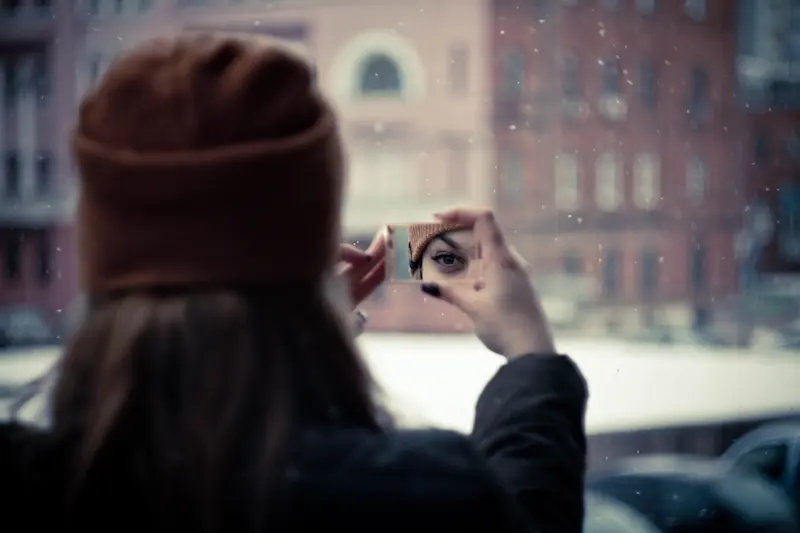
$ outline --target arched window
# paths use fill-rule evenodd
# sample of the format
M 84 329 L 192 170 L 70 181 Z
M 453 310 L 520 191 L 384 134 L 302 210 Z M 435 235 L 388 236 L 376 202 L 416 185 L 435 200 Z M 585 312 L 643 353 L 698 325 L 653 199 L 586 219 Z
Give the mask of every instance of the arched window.
M 374 96 L 383 96 L 387 95 L 392 96 L 398 95 L 402 90 L 402 82 L 400 70 L 396 62 L 391 58 L 384 54 L 375 54 L 365 59 L 362 64 L 360 72 L 360 91 L 363 95 Z

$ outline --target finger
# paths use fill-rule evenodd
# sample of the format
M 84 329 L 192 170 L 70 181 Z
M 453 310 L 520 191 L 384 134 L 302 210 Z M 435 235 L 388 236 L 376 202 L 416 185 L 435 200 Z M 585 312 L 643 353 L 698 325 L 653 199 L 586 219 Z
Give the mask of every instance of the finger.
M 386 274 L 384 261 L 379 261 L 367 274 L 360 279 L 356 280 L 352 287 L 352 296 L 353 302 L 357 305 L 367 299 L 385 279 Z
M 367 253 L 373 256 L 377 255 L 381 255 L 385 254 L 386 249 L 387 237 L 387 228 L 381 228 L 376 234 L 372 241 L 367 249 Z
M 461 207 L 443 212 L 437 213 L 434 216 L 443 222 L 468 226 L 473 228 L 473 236 L 480 247 L 482 254 L 496 255 L 499 253 L 506 254 L 507 250 L 504 237 L 492 211 L 484 208 L 471 208 Z
M 341 244 L 339 248 L 339 260 L 348 263 L 354 264 L 368 261 L 372 257 L 369 253 L 361 250 L 352 244 Z
M 385 264 L 385 250 L 383 254 L 371 255 L 369 260 L 355 264 L 348 265 L 341 273 L 347 275 L 349 283 L 354 284 L 360 283 L 361 279 L 368 275 L 378 264 Z
M 350 320 L 354 333 L 356 337 L 363 333 L 366 327 L 367 320 L 368 318 L 366 314 L 361 311 L 357 310 L 350 314 Z
M 340 245 L 340 259 L 342 264 L 338 266 L 337 271 L 338 275 L 346 275 L 351 282 L 355 282 L 359 279 L 364 276 L 373 268 L 375 264 L 386 256 L 386 241 L 385 228 L 378 232 L 368 248 L 365 252 L 350 244 L 346 244 Z

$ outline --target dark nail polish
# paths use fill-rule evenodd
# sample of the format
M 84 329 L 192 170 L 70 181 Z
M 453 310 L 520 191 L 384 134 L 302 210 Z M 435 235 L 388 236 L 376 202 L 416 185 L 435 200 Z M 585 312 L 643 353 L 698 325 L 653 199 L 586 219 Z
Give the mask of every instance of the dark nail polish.
M 421 291 L 426 294 L 433 297 L 438 298 L 441 296 L 440 288 L 439 288 L 438 284 L 432 283 L 425 283 L 421 285 Z

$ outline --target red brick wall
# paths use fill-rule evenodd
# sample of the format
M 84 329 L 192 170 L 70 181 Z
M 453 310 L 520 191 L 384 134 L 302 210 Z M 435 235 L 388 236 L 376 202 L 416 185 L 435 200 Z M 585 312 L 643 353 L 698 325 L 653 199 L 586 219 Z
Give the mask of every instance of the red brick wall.
M 622 263 L 620 302 L 635 303 L 641 299 L 639 253 L 646 244 L 664 256 L 656 301 L 683 301 L 735 290 L 735 268 L 732 258 L 732 243 L 745 198 L 740 150 L 746 136 L 743 111 L 734 103 L 735 4 L 724 0 L 709 1 L 709 21 L 696 23 L 682 13 L 683 2 L 659 2 L 656 18 L 637 14 L 632 1 L 621 1 L 617 13 L 606 13 L 597 2 L 579 2 L 577 8 L 550 1 L 547 14 L 517 2 L 495 0 L 492 54 L 497 98 L 500 93 L 505 53 L 513 47 L 524 49 L 526 56 L 526 93 L 523 104 L 532 104 L 540 91 L 548 104 L 538 106 L 546 120 L 540 127 L 527 128 L 525 118 L 512 120 L 514 127 L 501 120 L 495 124 L 495 153 L 499 156 L 511 145 L 525 153 L 526 179 L 521 201 L 510 203 L 498 195 L 496 205 L 507 231 L 539 271 L 560 270 L 563 250 L 578 248 L 588 271 L 600 276 L 599 249 L 613 246 L 620 251 Z M 593 109 L 601 90 L 599 57 L 617 56 L 622 74 L 622 92 L 629 106 L 626 121 L 612 124 L 594 114 L 576 123 L 564 117 L 559 108 L 562 99 L 561 74 L 557 58 L 564 52 L 580 57 L 583 98 Z M 616 229 L 604 228 L 601 213 L 594 205 L 594 159 L 605 150 L 613 150 L 624 160 L 625 202 L 616 215 Z M 640 211 L 632 204 L 632 162 L 636 152 L 656 152 L 661 158 L 661 203 L 654 217 Z M 580 160 L 582 208 L 569 216 L 554 208 L 553 154 L 576 149 Z M 700 62 L 708 72 L 713 115 L 709 124 L 696 129 L 691 127 L 686 114 L 692 66 Z M 691 208 L 686 201 L 686 159 L 694 152 L 706 157 L 710 179 L 707 203 L 699 208 Z M 695 234 L 706 243 L 708 258 L 708 295 L 693 295 L 688 286 L 690 242 Z M 657 64 L 657 98 L 655 109 L 645 109 L 640 103 L 639 65 L 647 57 Z
M 20 277 L 14 281 L 8 280 L 4 255 L 0 255 L 0 307 L 21 305 L 40 308 L 50 313 L 56 321 L 69 303 L 77 295 L 76 270 L 74 248 L 74 232 L 69 226 L 57 226 L 41 229 L 0 229 L 0 250 L 5 250 L 8 240 L 19 239 L 21 247 L 20 266 Z M 47 239 L 50 249 L 50 257 L 49 280 L 45 281 L 39 278 L 39 250 L 40 240 L 43 236 Z

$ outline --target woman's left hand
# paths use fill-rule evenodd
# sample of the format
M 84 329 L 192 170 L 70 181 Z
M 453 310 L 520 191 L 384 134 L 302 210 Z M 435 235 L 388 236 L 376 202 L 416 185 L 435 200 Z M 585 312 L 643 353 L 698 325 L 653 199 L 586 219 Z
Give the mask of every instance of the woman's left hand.
M 339 267 L 338 271 L 339 275 L 348 286 L 351 300 L 354 308 L 366 300 L 385 279 L 386 238 L 383 230 L 376 236 L 365 252 L 350 244 L 340 244 Z
M 368 298 L 385 279 L 386 245 L 386 237 L 384 231 L 380 231 L 365 252 L 350 244 L 340 244 L 340 252 L 338 273 L 349 289 L 349 294 L 352 304 L 352 318 L 357 332 L 360 333 L 366 321 L 366 315 L 355 310 L 355 308 Z

